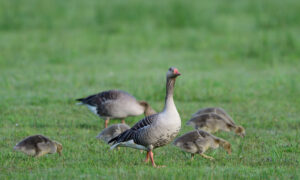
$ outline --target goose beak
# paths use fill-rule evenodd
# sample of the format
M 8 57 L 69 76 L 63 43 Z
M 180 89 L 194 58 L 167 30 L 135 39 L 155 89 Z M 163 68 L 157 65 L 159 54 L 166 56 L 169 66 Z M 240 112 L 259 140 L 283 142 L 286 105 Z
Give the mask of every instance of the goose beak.
M 178 76 L 182 75 L 181 74 L 176 67 L 173 72 L 174 75 Z

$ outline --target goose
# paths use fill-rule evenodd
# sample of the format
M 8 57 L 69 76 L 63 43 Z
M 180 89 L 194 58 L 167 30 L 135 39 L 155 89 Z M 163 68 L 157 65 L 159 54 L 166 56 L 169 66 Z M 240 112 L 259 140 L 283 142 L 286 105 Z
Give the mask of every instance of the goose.
M 241 126 L 236 124 L 226 111 L 224 109 L 216 107 L 209 107 L 211 108 L 206 108 L 198 110 L 195 114 L 193 114 L 191 119 L 185 124 L 189 125 L 194 126 L 195 129 L 203 129 L 209 132 L 213 133 L 219 131 L 217 130 L 230 131 L 234 131 L 238 136 L 243 137 L 246 135 L 245 129 Z
M 105 119 L 105 128 L 107 128 L 110 119 L 121 119 L 123 124 L 125 122 L 125 118 L 131 116 L 136 116 L 140 115 L 144 113 L 145 117 L 156 113 L 146 101 L 137 101 L 135 97 L 124 91 L 120 90 L 107 90 L 109 91 L 104 91 L 97 94 L 91 95 L 85 98 L 75 99 L 79 101 L 78 105 L 86 105 L 93 113 L 97 115 L 101 118 Z
M 56 141 L 50 139 L 42 135 L 35 135 L 27 137 L 18 143 L 14 146 L 14 150 L 22 152 L 30 156 L 39 157 L 40 157 L 46 154 L 52 154 L 57 152 L 60 156 L 62 152 L 62 144 Z
M 153 156 L 153 149 L 163 146 L 167 144 L 173 140 L 178 133 L 181 127 L 181 120 L 178 112 L 174 103 L 173 96 L 174 87 L 176 78 L 180 75 L 177 68 L 172 67 L 168 69 L 167 75 L 166 90 L 165 104 L 164 109 L 160 113 L 148 116 L 144 118 L 138 122 L 130 129 L 126 131 L 114 138 L 109 141 L 109 143 L 113 143 L 111 149 L 118 147 L 128 147 L 137 149 L 147 151 L 145 162 L 149 162 L 149 156 L 153 167 L 157 167 L 154 161 Z
M 193 159 L 195 154 L 198 154 L 205 158 L 212 160 L 215 158 L 205 155 L 204 153 L 210 148 L 216 149 L 220 146 L 224 148 L 227 152 L 229 154 L 231 154 L 231 144 L 225 140 L 217 137 L 205 131 L 201 130 L 196 130 L 189 132 L 177 138 L 173 143 L 173 144 L 183 150 L 183 151 L 191 153 L 191 158 Z
M 125 131 L 129 129 L 131 129 L 129 128 L 131 127 L 126 124 L 114 124 L 102 130 L 96 138 L 102 140 L 107 143 L 108 143 L 109 140 L 115 137 Z

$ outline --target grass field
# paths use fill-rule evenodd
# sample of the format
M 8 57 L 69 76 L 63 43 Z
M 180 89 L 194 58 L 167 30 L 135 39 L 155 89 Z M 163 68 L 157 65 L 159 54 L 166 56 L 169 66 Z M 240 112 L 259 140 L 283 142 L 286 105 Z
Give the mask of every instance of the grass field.
M 199 1 L 195 0 L 183 1 L 176 0 L 152 1 L 127 0 L 101 1 L 93 0 L 85 1 L 65 0 L 40 1 L 34 0 L 0 0 L 0 179 L 245 179 L 300 179 L 300 141 L 300 34 L 300 0 L 223 0 Z M 177 67 L 182 74 L 177 80 L 174 99 L 182 120 L 182 127 L 180 135 L 193 129 L 184 124 L 197 109 L 210 106 L 220 106 L 227 110 L 237 123 L 246 127 L 246 136 L 243 140 L 230 133 L 216 133 L 233 144 L 233 154 L 228 156 L 222 148 L 212 151 L 207 154 L 215 157 L 216 161 L 209 161 L 198 156 L 192 162 L 189 155 L 170 145 L 154 150 L 156 164 L 168 166 L 160 169 L 152 168 L 150 164 L 144 164 L 145 153 L 131 149 L 123 148 L 118 151 L 110 151 L 107 145 L 94 138 L 103 128 L 103 121 L 89 112 L 87 108 L 75 105 L 74 99 L 109 89 L 124 89 L 140 99 L 149 101 L 153 108 L 160 112 L 164 104 L 166 71 L 171 66 Z M 36 159 L 12 151 L 13 146 L 21 139 L 31 134 L 43 134 L 62 143 L 64 147 L 63 156 L 49 155 Z M 127 118 L 127 123 L 132 125 L 143 117 Z

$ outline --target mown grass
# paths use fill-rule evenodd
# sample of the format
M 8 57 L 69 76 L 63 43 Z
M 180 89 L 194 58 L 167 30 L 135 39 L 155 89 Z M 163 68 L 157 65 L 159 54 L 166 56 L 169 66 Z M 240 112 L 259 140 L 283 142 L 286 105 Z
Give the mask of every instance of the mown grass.
M 0 151 L 0 179 L 170 179 L 299 179 L 299 142 L 300 76 L 299 72 L 300 42 L 300 3 L 296 0 L 279 1 L 257 0 L 170 1 L 140 1 L 136 0 L 96 1 L 61 1 L 12 0 L 0 2 Z M 165 73 L 169 66 L 176 66 L 182 74 L 177 80 L 175 92 L 175 101 L 182 120 L 182 134 L 193 129 L 184 125 L 193 113 L 201 107 L 220 106 L 227 110 L 237 122 L 245 127 L 247 132 L 246 138 L 241 139 L 230 133 L 218 133 L 217 135 L 231 142 L 233 146 L 233 153 L 229 156 L 221 149 L 207 153 L 217 159 L 212 162 L 198 157 L 192 162 L 189 155 L 170 145 L 155 150 L 156 163 L 168 166 L 158 170 L 142 162 L 145 155 L 135 150 L 124 148 L 118 151 L 109 151 L 109 147 L 94 138 L 103 129 L 103 121 L 93 115 L 84 107 L 75 106 L 74 99 L 109 89 L 124 89 L 140 99 L 147 100 L 157 111 L 162 110 L 165 90 Z M 12 151 L 13 146 L 22 138 L 37 133 L 46 135 L 64 144 L 64 156 L 50 155 L 37 159 Z M 131 125 L 143 117 L 128 118 L 127 122 Z

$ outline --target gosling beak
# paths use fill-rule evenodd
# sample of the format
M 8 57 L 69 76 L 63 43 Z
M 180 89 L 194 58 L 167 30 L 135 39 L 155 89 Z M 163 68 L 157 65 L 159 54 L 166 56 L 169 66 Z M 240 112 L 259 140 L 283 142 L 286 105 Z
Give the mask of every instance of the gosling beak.
M 229 150 L 227 151 L 229 155 L 231 154 L 231 150 Z

